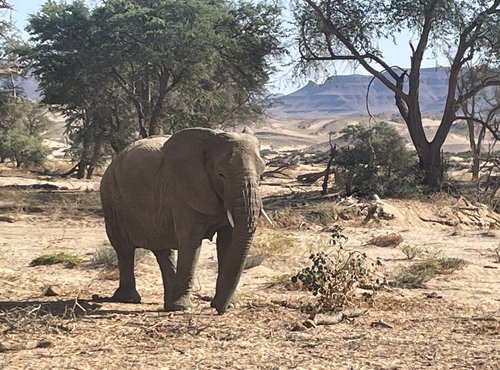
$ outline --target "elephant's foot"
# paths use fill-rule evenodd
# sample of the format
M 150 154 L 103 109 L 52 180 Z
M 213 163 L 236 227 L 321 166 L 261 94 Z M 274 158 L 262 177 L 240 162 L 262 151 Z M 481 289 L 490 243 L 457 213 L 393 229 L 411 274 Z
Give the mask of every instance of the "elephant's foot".
M 172 302 L 165 302 L 165 303 L 164 307 L 165 311 L 187 311 L 193 308 L 191 301 L 191 300 L 189 295 L 186 295 L 179 298 Z
M 141 298 L 139 294 L 135 288 L 131 289 L 130 288 L 126 289 L 121 287 L 119 287 L 115 292 L 111 298 L 113 301 L 125 303 L 134 303 L 136 304 L 141 303 Z
M 210 305 L 211 307 L 216 309 L 219 314 L 223 314 L 227 309 L 237 308 L 237 307 L 241 306 L 241 302 L 233 295 L 229 301 L 227 305 L 228 306 L 224 308 L 217 296 L 212 300 Z

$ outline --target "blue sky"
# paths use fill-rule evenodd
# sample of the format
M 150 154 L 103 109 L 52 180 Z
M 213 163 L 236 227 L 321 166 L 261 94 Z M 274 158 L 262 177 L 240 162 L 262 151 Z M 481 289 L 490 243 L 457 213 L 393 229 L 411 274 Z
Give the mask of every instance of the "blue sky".
M 408 43 L 410 37 L 407 33 L 406 35 L 396 35 L 397 46 L 390 40 L 380 40 L 379 45 L 385 57 L 385 59 L 389 65 L 397 65 L 406 68 L 409 64 L 409 53 L 410 51 Z M 46 0 L 11 0 L 10 2 L 14 9 L 12 12 L 12 17 L 16 25 L 20 29 L 24 29 L 26 25 L 29 15 L 37 12 Z M 292 67 L 288 67 L 278 66 L 278 71 L 273 78 L 273 81 L 269 88 L 274 93 L 288 93 L 296 90 L 307 81 L 293 81 L 292 76 Z M 435 58 L 429 51 L 427 58 L 424 60 L 423 67 L 435 67 L 439 65 L 447 65 L 445 58 L 441 57 Z M 362 74 L 367 73 L 361 68 L 354 70 L 350 66 L 339 64 L 336 67 L 336 73 L 342 75 L 355 73 Z M 100 0 L 86 0 L 91 5 L 98 3 Z M 326 77 L 316 79 L 320 84 Z M 23 37 L 27 37 L 26 33 Z

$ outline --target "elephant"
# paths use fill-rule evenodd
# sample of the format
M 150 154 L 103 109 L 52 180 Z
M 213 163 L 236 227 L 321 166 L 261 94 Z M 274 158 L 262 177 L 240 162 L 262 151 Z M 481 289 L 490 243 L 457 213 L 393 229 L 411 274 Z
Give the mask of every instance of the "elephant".
M 265 164 L 259 153 L 259 142 L 251 130 L 247 128 L 241 133 L 216 131 L 204 128 L 190 128 L 174 133 L 163 145 L 164 139 L 158 138 L 143 139 L 134 143 L 119 154 L 110 164 L 103 175 L 100 187 L 101 200 L 104 213 L 106 233 L 117 254 L 119 271 L 119 285 L 111 299 L 115 301 L 140 304 L 141 298 L 136 289 L 134 270 L 134 256 L 136 248 L 150 249 L 155 256 L 161 272 L 164 291 L 164 309 L 168 311 L 188 310 L 192 307 L 191 296 L 194 275 L 203 238 L 211 240 L 217 233 L 216 244 L 218 269 L 215 294 L 210 304 L 221 315 L 236 300 L 233 296 L 243 270 L 259 217 L 263 211 L 259 187 Z M 174 250 L 177 250 L 177 261 L 175 265 Z

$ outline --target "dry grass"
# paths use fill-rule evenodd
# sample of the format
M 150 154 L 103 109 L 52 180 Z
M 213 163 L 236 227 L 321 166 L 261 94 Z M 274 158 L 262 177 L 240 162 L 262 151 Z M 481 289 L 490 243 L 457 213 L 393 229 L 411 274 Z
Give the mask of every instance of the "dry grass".
M 99 213 L 101 209 L 101 205 L 99 192 L 93 191 L 49 191 L 29 189 L 14 189 L 0 188 L 0 201 L 3 203 L 2 208 L 6 211 L 22 214 L 27 214 L 38 213 L 47 215 L 53 219 L 62 217 L 67 218 L 77 218 L 82 216 L 83 214 L 88 215 Z
M 324 226 L 328 226 L 337 221 L 339 217 L 340 210 L 337 204 L 326 203 L 319 206 L 308 214 L 307 219 L 311 222 L 320 225 Z
M 104 268 L 108 270 L 113 270 L 118 268 L 118 259 L 115 251 L 109 244 L 105 244 L 98 247 L 94 253 L 91 258 L 91 266 L 100 268 Z M 148 254 L 149 250 L 138 248 L 135 252 L 135 264 L 136 266 L 143 261 Z
M 47 333 L 54 334 L 67 333 L 73 331 L 73 325 L 77 320 L 81 316 L 88 312 L 89 310 L 97 308 L 99 306 L 81 302 L 76 297 L 74 300 L 57 302 L 40 302 L 36 304 L 21 304 L 10 307 L 3 307 L 0 304 L 0 324 L 3 334 L 12 333 L 47 334 Z
M 299 245 L 299 241 L 291 235 L 275 233 L 272 233 L 257 233 L 253 240 L 250 252 L 252 256 L 253 255 L 274 256 L 285 255 L 296 249 L 295 248 Z
M 303 216 L 296 210 L 288 208 L 267 211 L 268 216 L 269 216 L 273 223 L 272 228 L 295 229 L 299 229 L 303 225 L 305 220 Z M 259 228 L 271 228 L 268 222 L 262 217 L 259 220 Z
M 396 247 L 403 242 L 403 238 L 400 234 L 396 233 L 391 233 L 389 234 L 376 236 L 367 241 L 365 244 L 370 245 L 372 245 L 380 247 Z
M 413 288 L 424 288 L 426 283 L 437 275 L 444 275 L 451 274 L 455 271 L 468 265 L 468 262 L 460 258 L 441 257 L 437 258 L 430 257 L 423 261 L 413 264 L 410 266 L 402 268 L 397 274 L 395 278 L 395 285 L 399 287 L 412 289 Z

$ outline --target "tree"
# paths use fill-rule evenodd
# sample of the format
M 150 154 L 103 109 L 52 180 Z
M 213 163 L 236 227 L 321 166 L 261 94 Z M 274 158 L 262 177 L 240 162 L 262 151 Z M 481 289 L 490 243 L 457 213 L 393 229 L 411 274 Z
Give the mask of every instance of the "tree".
M 461 103 L 461 110 L 464 116 L 456 118 L 463 118 L 468 126 L 472 163 L 472 182 L 478 182 L 480 177 L 480 172 L 481 158 L 483 154 L 482 145 L 487 133 L 497 142 L 500 138 L 500 86 L 492 86 L 476 94 L 471 95 L 469 99 L 465 100 Z M 499 70 L 491 67 L 487 61 L 483 61 L 483 63 L 476 66 L 469 66 L 469 68 L 461 72 L 458 85 L 458 91 L 461 96 L 465 95 L 482 81 L 495 78 L 500 74 Z
M 42 89 L 45 103 L 54 104 L 68 117 L 67 126 L 80 167 L 95 167 L 95 159 L 102 157 L 108 148 L 119 151 L 134 139 L 162 133 L 171 133 L 183 128 L 193 126 L 215 127 L 230 126 L 261 114 L 266 104 L 265 89 L 272 68 L 270 58 L 284 53 L 280 46 L 279 7 L 270 5 L 241 2 L 236 4 L 225 0 L 196 0 L 187 2 L 178 0 L 134 1 L 110 0 L 92 10 L 81 0 L 68 4 L 52 1 L 47 2 L 38 13 L 31 17 L 28 29 L 33 44 L 22 52 L 24 60 L 29 60 Z
M 48 148 L 44 146 L 40 135 L 42 131 L 49 127 L 50 122 L 45 115 L 45 110 L 36 103 L 30 101 L 19 97 L 7 97 L 3 105 L 0 106 L 0 162 L 4 162 L 9 159 L 14 162 L 18 168 L 22 165 L 30 166 L 31 165 L 37 166 L 42 165 L 49 152 Z
M 17 31 L 11 22 L 1 19 L 0 24 L 0 141 L 0 163 L 10 160 L 15 162 L 17 168 L 23 165 L 41 165 L 48 153 L 48 149 L 43 145 L 40 133 L 47 128 L 50 122 L 45 115 L 45 110 L 36 103 L 22 98 L 16 84 L 16 78 L 22 75 L 22 66 L 17 54 L 13 51 L 22 44 Z M 11 9 L 11 5 L 6 1 L 0 1 L 0 9 Z
M 344 61 L 356 63 L 370 73 L 394 93 L 396 106 L 406 124 L 419 157 L 420 167 L 425 173 L 424 182 L 434 189 L 440 184 L 442 172 L 441 149 L 453 123 L 458 119 L 457 113 L 464 101 L 479 93 L 486 87 L 500 84 L 498 76 L 482 81 L 470 89 L 467 94 L 461 95 L 457 92 L 459 74 L 469 61 L 475 61 L 480 56 L 486 56 L 498 65 L 500 44 L 500 0 L 489 1 L 429 0 L 351 0 L 330 1 L 296 0 L 294 12 L 301 58 L 300 66 L 305 70 L 323 65 L 329 61 Z M 423 129 L 419 98 L 420 71 L 425 52 L 439 47 L 449 48 L 452 55 L 446 100 L 440 124 L 435 136 L 431 141 L 427 138 Z M 379 38 L 388 37 L 400 31 L 407 31 L 417 38 L 416 46 L 410 41 L 410 68 L 406 70 L 388 65 L 376 43 Z

